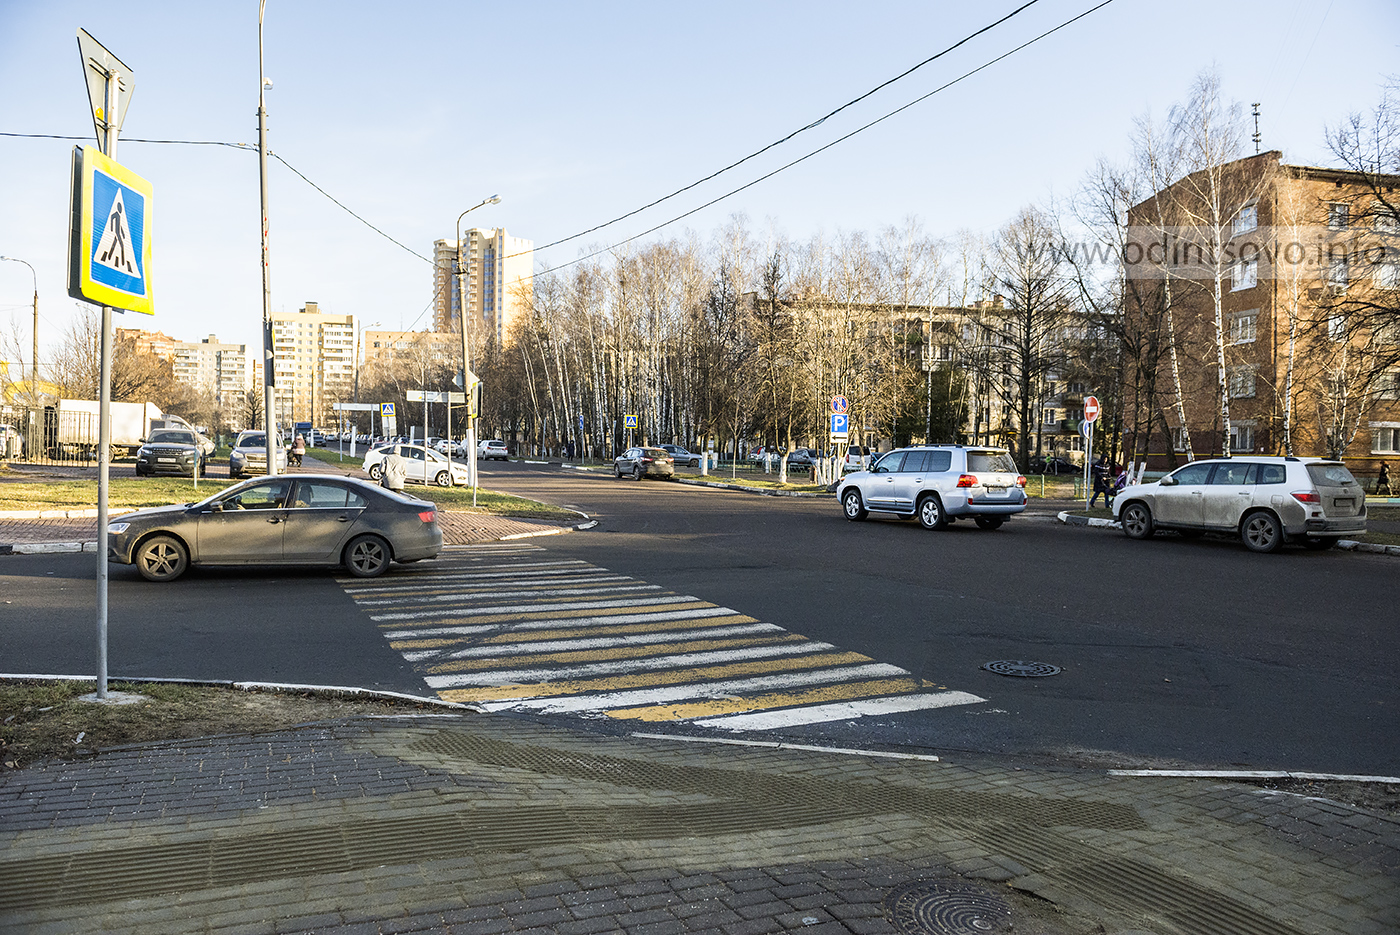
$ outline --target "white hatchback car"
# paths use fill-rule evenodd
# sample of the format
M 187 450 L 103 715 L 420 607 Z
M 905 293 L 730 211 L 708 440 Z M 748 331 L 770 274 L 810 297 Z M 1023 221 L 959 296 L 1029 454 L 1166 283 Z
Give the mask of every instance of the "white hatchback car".
M 509 459 L 508 449 L 503 440 L 490 439 L 481 441 L 478 445 L 477 456 L 479 460 L 499 459 L 504 461 Z
M 1113 510 L 1128 538 L 1146 539 L 1158 529 L 1170 529 L 1192 538 L 1208 531 L 1237 534 L 1252 551 L 1273 552 L 1286 542 L 1297 541 L 1312 549 L 1328 549 L 1344 536 L 1364 534 L 1366 527 L 1365 492 L 1342 462 L 1313 458 L 1245 456 L 1194 461 L 1156 481 L 1124 488 L 1114 500 Z
M 1009 516 L 1025 511 L 1027 500 L 1025 492 L 1026 478 L 1019 473 L 1007 449 L 941 445 L 897 449 L 879 458 L 868 471 L 856 471 L 841 480 L 836 495 L 845 516 L 852 521 L 865 519 L 869 511 L 886 512 L 917 519 L 927 529 L 940 529 L 957 518 L 971 516 L 981 529 L 998 529 Z

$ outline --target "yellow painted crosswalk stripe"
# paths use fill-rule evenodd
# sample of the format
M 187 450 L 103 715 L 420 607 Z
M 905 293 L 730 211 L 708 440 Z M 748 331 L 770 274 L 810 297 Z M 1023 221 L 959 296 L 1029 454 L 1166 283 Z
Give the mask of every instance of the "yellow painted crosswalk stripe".
M 606 712 L 609 717 L 647 721 L 672 721 L 785 707 L 818 704 L 884 695 L 901 694 L 938 687 L 931 683 L 913 678 L 893 678 L 832 685 L 798 691 L 773 693 L 689 703 L 648 706 L 613 710 Z
M 612 677 L 444 690 L 439 692 L 441 698 L 459 703 L 581 694 L 590 691 L 611 691 L 635 688 L 703 682 L 776 671 L 786 671 L 865 662 L 871 658 L 856 652 L 844 652 L 780 658 Z
M 780 633 L 772 636 L 766 636 L 627 646 L 580 651 L 573 651 L 466 660 L 455 660 L 430 666 L 425 670 L 431 674 L 487 670 L 495 668 L 514 668 L 553 663 L 575 663 L 644 658 L 651 656 L 784 643 L 807 642 L 807 638 L 797 634 Z

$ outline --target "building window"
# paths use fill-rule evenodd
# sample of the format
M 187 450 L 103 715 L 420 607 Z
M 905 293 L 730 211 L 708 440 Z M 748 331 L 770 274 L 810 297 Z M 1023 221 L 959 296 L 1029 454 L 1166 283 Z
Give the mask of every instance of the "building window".
M 1383 204 L 1378 203 L 1375 208 L 1375 214 L 1373 220 L 1373 227 L 1375 232 L 1383 234 L 1400 234 L 1400 219 L 1393 211 Z
M 1239 367 L 1231 370 L 1228 376 L 1228 382 L 1229 394 L 1231 398 L 1249 398 L 1255 396 L 1255 373 L 1252 367 Z
M 1346 292 L 1349 282 L 1349 267 L 1346 257 L 1334 257 L 1329 262 L 1327 283 L 1332 292 L 1341 293 Z
M 1235 316 L 1230 321 L 1230 332 L 1231 344 L 1248 343 L 1256 340 L 1256 330 L 1257 310 L 1247 313 Z
M 1232 279 L 1232 291 L 1236 291 L 1257 286 L 1257 274 L 1258 262 L 1257 258 L 1241 259 L 1233 268 Z
M 1400 453 L 1400 427 L 1394 424 L 1377 426 L 1373 423 L 1372 430 L 1372 453 L 1381 454 L 1389 454 Z
M 1257 229 L 1258 223 L 1257 206 L 1254 202 L 1242 206 L 1233 223 L 1233 235 L 1237 235 Z
M 1056 409 L 1047 407 L 1043 409 L 1043 415 L 1042 424 L 1047 425 L 1051 425 L 1057 423 L 1056 414 Z
M 1373 287 L 1379 290 L 1393 290 L 1400 289 L 1400 261 L 1385 261 L 1376 264 L 1373 270 Z
M 1250 452 L 1254 450 L 1253 426 L 1232 423 L 1230 427 L 1230 448 L 1232 452 Z
M 1348 228 L 1349 222 L 1349 206 L 1345 203 L 1333 203 L 1328 205 L 1328 227 L 1332 230 L 1344 230 Z
M 1171 436 L 1172 446 L 1174 451 L 1187 451 L 1187 446 L 1188 434 L 1187 430 L 1181 427 L 1171 427 Z

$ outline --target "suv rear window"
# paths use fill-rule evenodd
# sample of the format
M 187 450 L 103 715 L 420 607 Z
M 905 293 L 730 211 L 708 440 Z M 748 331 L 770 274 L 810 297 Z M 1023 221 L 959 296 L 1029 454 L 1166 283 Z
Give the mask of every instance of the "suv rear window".
M 1336 463 L 1311 463 L 1306 465 L 1307 471 L 1314 484 L 1321 486 L 1329 486 L 1338 487 L 1356 484 L 1356 480 L 1350 472 L 1344 465 Z
M 1015 464 L 1008 452 L 984 451 L 969 451 L 967 455 L 968 472 L 985 472 L 1016 473 L 1017 469 Z

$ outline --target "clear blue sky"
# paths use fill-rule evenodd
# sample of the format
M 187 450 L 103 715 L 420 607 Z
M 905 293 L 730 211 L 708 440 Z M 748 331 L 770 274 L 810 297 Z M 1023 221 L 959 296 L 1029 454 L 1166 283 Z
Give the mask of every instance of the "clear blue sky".
M 1015 9 L 1020 3 L 875 2 L 533 3 L 499 4 L 269 0 L 265 38 L 272 149 L 337 198 L 418 253 L 430 256 L 433 239 L 451 238 L 457 214 L 495 192 L 504 199 L 467 219 L 543 244 L 583 230 L 682 186 L 784 135 Z M 1117 0 L 1091 16 L 837 147 L 654 236 L 707 235 L 738 211 L 756 231 L 777 230 L 799 240 L 819 231 L 876 230 L 914 214 L 933 234 L 995 230 L 1023 205 L 1070 192 L 1098 157 L 1122 158 L 1134 117 L 1165 113 L 1204 68 L 1218 67 L 1227 98 L 1261 103 L 1263 143 L 1296 163 L 1328 163 L 1323 128 L 1376 103 L 1386 72 L 1400 71 L 1400 5 L 1390 0 Z M 137 84 L 122 137 L 256 143 L 257 2 L 0 0 L 0 131 L 93 136 L 74 34 L 83 26 L 134 70 Z M 155 328 L 182 340 L 255 341 L 260 314 L 257 154 L 226 148 L 122 143 L 118 158 L 155 185 L 155 316 L 118 315 L 119 325 Z M 430 265 L 372 233 L 274 161 L 270 182 L 273 308 L 293 310 L 308 300 L 387 328 L 420 326 L 432 291 Z M 680 214 L 939 86 L 1094 5 L 1094 0 L 1042 0 L 1005 24 L 756 161 L 648 213 L 536 257 L 551 266 Z M 64 282 L 71 141 L 0 138 L 0 254 L 25 258 L 39 271 L 42 357 L 75 313 Z M 0 262 L 0 328 L 17 321 L 28 345 L 30 277 L 20 264 Z

